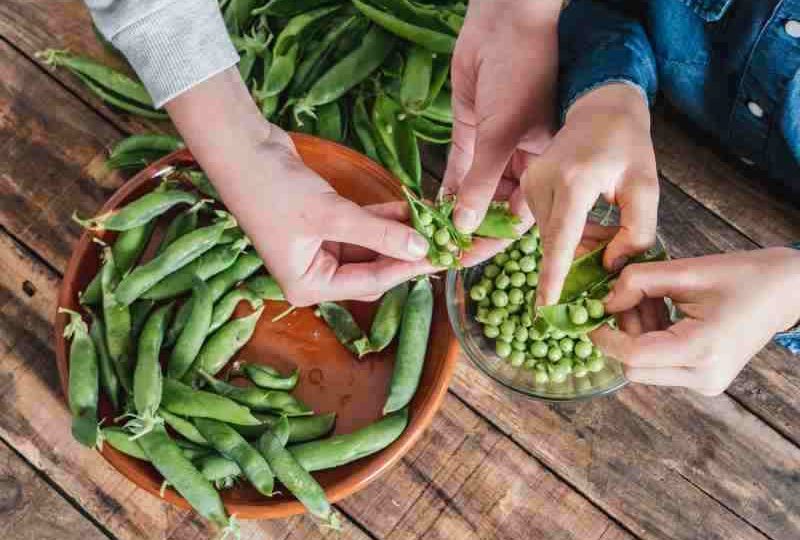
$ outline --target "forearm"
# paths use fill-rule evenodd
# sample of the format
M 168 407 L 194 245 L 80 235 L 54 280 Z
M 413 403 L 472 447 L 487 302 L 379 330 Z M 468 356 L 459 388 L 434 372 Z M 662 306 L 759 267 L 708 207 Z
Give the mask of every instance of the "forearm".
M 538 0 L 521 2 L 517 0 L 472 0 L 468 5 L 468 16 L 478 17 L 489 25 L 499 25 L 508 22 L 516 24 L 534 27 L 540 27 L 544 25 L 556 25 L 559 15 L 565 0 Z M 503 13 L 513 14 L 513 21 L 504 21 L 496 16 Z

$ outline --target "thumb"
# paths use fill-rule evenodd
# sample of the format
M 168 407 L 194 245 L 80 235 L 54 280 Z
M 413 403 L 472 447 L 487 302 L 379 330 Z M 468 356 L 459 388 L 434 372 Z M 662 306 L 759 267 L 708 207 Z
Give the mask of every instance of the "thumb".
M 676 301 L 681 302 L 689 301 L 691 293 L 699 286 L 697 274 L 689 271 L 687 263 L 679 260 L 636 264 L 630 265 L 623 270 L 605 301 L 605 309 L 611 313 L 618 313 L 636 307 L 644 298 L 658 298 L 669 297 Z
M 318 229 L 325 240 L 346 243 L 364 247 L 388 257 L 415 262 L 425 257 L 428 250 L 427 240 L 412 228 L 404 224 L 375 214 L 348 200 L 339 198 L 334 202 L 329 204 L 325 212 L 319 216 L 320 221 Z

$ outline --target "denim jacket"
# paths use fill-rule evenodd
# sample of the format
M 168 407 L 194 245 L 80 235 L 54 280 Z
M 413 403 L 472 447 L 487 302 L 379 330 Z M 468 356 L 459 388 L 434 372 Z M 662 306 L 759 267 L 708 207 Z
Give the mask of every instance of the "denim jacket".
M 745 164 L 764 171 L 773 185 L 800 203 L 800 0 L 572 0 L 562 14 L 559 25 L 560 55 L 559 98 L 562 118 L 575 100 L 595 88 L 611 82 L 621 82 L 638 87 L 651 105 L 659 89 L 668 101 Z M 776 335 L 776 342 L 800 354 L 800 330 Z

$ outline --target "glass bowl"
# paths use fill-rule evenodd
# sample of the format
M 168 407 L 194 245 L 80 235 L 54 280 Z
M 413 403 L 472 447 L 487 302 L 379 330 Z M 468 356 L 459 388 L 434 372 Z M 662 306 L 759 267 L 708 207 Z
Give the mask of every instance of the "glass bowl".
M 484 336 L 482 326 L 475 318 L 477 306 L 467 292 L 480 278 L 483 267 L 492 261 L 473 267 L 449 271 L 446 278 L 446 302 L 451 325 L 462 349 L 470 360 L 483 372 L 506 387 L 533 398 L 555 402 L 578 401 L 611 394 L 625 386 L 628 382 L 624 375 L 621 363 L 606 356 L 603 369 L 578 378 L 570 374 L 564 382 L 537 383 L 534 378 L 535 370 L 523 367 L 514 367 L 495 353 L 494 341 Z M 604 225 L 612 226 L 619 222 L 617 209 L 599 201 L 589 216 L 590 221 Z M 655 249 L 665 251 L 663 243 L 657 238 Z M 670 305 L 670 317 L 675 317 Z

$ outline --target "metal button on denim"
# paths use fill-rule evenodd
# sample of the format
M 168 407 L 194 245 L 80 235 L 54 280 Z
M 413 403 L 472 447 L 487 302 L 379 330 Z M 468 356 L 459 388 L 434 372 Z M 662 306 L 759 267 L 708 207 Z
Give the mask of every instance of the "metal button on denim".
M 748 109 L 752 115 L 758 118 L 762 118 L 764 115 L 764 111 L 762 107 L 757 103 L 753 101 L 747 103 Z
M 800 21 L 794 20 L 790 20 L 785 23 L 784 28 L 785 32 L 792 38 L 800 38 Z

